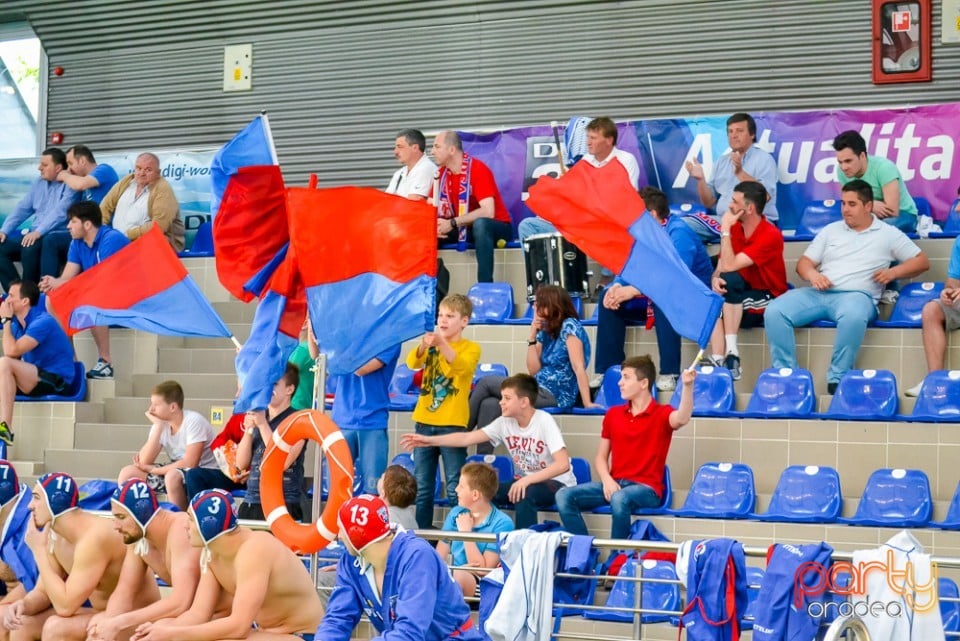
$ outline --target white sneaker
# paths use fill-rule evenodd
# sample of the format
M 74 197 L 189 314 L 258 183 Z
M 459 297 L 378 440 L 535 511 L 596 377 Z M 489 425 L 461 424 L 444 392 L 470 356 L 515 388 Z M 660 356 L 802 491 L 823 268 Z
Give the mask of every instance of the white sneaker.
M 598 389 L 602 385 L 603 379 L 603 374 L 595 374 L 590 380 L 588 385 L 590 389 Z
M 918 397 L 920 393 L 923 384 L 921 380 L 921 382 L 914 386 L 915 387 L 910 388 L 904 392 L 905 396 L 910 397 Z
M 659 375 L 656 381 L 656 388 L 660 391 L 668 392 L 676 390 L 676 386 L 678 377 L 675 375 Z
M 880 300 L 880 304 L 890 305 L 894 305 L 897 301 L 899 297 L 899 292 L 894 290 L 889 289 L 885 289 L 882 294 Z

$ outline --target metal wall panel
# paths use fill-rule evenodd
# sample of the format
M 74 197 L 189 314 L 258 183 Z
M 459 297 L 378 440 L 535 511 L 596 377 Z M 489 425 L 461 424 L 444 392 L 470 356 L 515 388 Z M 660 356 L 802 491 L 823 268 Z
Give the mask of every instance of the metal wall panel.
M 81 141 L 102 150 L 219 146 L 261 109 L 268 110 L 287 182 L 302 183 L 309 172 L 317 172 L 324 184 L 384 184 L 394 167 L 390 151 L 395 131 L 410 125 L 431 131 L 449 127 L 477 130 L 547 122 L 576 114 L 607 115 L 620 119 L 771 110 L 847 108 L 960 101 L 960 47 L 939 45 L 939 9 L 934 10 L 934 82 L 879 86 L 871 84 L 870 2 L 802 0 L 658 0 L 623 2 L 533 0 L 388 2 L 381 0 L 331 2 L 215 0 L 200 2 L 161 0 L 135 4 L 113 0 L 32 2 L 8 0 L 0 16 L 27 17 L 42 39 L 53 66 L 64 66 L 66 74 L 49 78 L 48 131 L 64 131 L 68 143 Z M 253 43 L 253 91 L 241 93 L 222 92 L 223 45 Z

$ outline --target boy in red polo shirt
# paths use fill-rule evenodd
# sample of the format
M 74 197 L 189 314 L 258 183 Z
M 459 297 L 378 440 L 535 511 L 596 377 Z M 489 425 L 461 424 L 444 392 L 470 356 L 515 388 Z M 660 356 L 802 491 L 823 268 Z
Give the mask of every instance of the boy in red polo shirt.
M 657 373 L 650 355 L 627 358 L 621 366 L 620 392 L 627 404 L 611 407 L 604 416 L 600 442 L 593 466 L 601 480 L 560 489 L 555 496 L 559 514 L 565 529 L 572 534 L 589 534 L 581 513 L 609 503 L 612 511 L 612 539 L 625 539 L 629 537 L 632 509 L 659 506 L 663 493 L 663 473 L 673 433 L 688 423 L 693 412 L 693 385 L 696 374 L 692 369 L 681 373 L 682 386 L 679 407 L 675 410 L 669 405 L 659 405 L 652 395 Z

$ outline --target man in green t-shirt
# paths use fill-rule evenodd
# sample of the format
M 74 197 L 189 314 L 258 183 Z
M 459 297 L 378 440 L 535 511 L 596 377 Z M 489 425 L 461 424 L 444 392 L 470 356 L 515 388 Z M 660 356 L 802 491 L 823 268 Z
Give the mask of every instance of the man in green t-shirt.
M 880 219 L 906 233 L 915 232 L 917 223 L 917 206 L 908 191 L 901 175 L 896 165 L 888 159 L 878 156 L 868 155 L 864 138 L 856 130 L 850 130 L 837 135 L 833 142 L 839 169 L 837 176 L 841 185 L 845 185 L 852 180 L 861 179 L 869 184 L 873 193 L 873 213 Z
M 315 377 L 313 369 L 318 351 L 308 317 L 304 323 L 299 336 L 300 343 L 287 361 L 299 369 L 299 384 L 291 401 L 291 406 L 296 410 L 313 409 L 313 396 Z M 323 403 L 323 395 L 318 400 L 319 405 Z

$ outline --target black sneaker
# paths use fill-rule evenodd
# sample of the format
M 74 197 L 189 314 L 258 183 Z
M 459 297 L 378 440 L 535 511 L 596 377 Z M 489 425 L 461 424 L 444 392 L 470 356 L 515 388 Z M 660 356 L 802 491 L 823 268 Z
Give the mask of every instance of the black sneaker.
M 88 379 L 97 379 L 106 380 L 114 378 L 114 371 L 111 364 L 102 359 L 98 359 L 98 360 L 94 367 L 85 374 Z
M 736 381 L 740 380 L 742 375 L 741 360 L 737 355 L 732 354 L 728 354 L 724 360 L 723 366 L 730 371 L 732 378 Z
M 838 386 L 838 382 L 828 382 L 827 389 L 828 394 L 832 396 L 833 395 L 834 395 L 836 391 Z
M 14 441 L 14 433 L 10 429 L 8 425 L 5 421 L 0 421 L 0 441 L 1 441 L 8 445 L 13 445 Z

